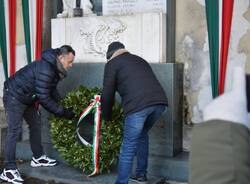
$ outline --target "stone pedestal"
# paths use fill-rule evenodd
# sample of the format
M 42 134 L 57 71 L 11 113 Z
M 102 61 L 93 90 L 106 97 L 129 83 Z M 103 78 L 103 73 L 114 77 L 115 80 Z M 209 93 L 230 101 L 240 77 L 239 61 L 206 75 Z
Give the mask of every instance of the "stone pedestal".
M 159 156 L 164 157 L 171 157 L 176 155 L 182 151 L 183 134 L 182 133 L 183 113 L 182 109 L 183 103 L 183 64 L 175 64 L 165 63 L 163 64 L 150 64 L 153 70 L 164 89 L 167 95 L 169 103 L 169 106 L 163 115 L 161 120 L 154 126 L 150 134 L 150 154 Z M 63 82 L 59 84 L 59 89 L 62 95 L 66 95 L 70 91 L 76 88 L 80 85 L 83 85 L 89 87 L 102 87 L 104 67 L 105 63 L 75 63 L 73 67 L 69 72 L 68 76 Z M 48 114 L 43 112 L 43 142 L 47 143 L 51 143 L 50 140 L 48 120 Z

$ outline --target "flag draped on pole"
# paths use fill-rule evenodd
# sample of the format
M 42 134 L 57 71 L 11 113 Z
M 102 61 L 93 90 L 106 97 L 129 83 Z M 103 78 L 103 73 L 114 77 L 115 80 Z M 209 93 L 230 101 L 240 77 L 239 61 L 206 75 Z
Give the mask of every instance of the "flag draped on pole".
M 222 26 L 221 37 L 222 35 L 221 42 L 220 63 L 220 69 L 219 88 L 219 94 L 221 94 L 224 92 L 225 80 L 226 74 L 226 70 L 228 55 L 228 51 L 230 38 L 231 28 L 232 18 L 233 10 L 234 0 L 225 0 L 223 1 L 222 10 Z
M 0 29 L 0 41 L 1 53 L 3 65 L 4 72 L 5 78 L 6 80 L 8 77 L 8 66 L 7 51 L 6 34 L 6 30 L 5 13 L 5 5 L 4 0 L 0 0 L 0 26 L 1 24 Z
M 37 0 L 36 9 L 36 44 L 35 59 L 37 60 L 41 58 L 42 42 L 42 23 L 43 7 L 43 0 Z
M 210 62 L 210 72 L 211 76 L 212 92 L 212 96 L 214 97 L 218 96 L 218 77 L 219 57 L 219 1 L 217 0 L 206 0 L 206 12 L 207 18 L 208 38 L 209 42 Z
M 214 99 L 216 97 L 224 92 L 225 81 L 226 75 L 226 70 L 228 55 L 228 51 L 230 39 L 231 26 L 234 0 L 206 0 L 206 15 L 207 21 L 208 37 L 209 43 L 210 65 L 211 82 L 212 88 L 212 95 Z M 219 10 L 222 8 L 222 11 Z
M 34 60 L 39 60 L 41 56 L 42 44 L 42 26 L 43 6 L 43 0 L 35 0 L 37 1 L 22 0 L 23 16 L 25 39 L 26 50 L 28 62 L 29 63 Z
M 24 29 L 25 41 L 26 51 L 28 63 L 31 63 L 32 59 L 31 49 L 31 45 L 30 30 L 30 20 L 29 16 L 30 18 L 29 7 L 29 0 L 22 0 L 23 19 Z
M 15 72 L 16 70 L 16 0 L 9 0 L 9 42 L 10 60 L 10 71 L 9 73 L 11 77 Z

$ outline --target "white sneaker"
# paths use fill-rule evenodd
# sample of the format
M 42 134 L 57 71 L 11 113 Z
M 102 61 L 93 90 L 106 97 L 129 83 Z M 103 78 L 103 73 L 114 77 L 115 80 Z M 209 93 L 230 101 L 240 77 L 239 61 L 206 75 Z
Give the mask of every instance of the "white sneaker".
M 9 182 L 13 184 L 23 184 L 23 181 L 25 180 L 22 179 L 20 174 L 18 170 L 17 169 L 13 170 L 7 170 L 5 168 L 0 176 L 0 180 L 1 179 L 5 181 Z
M 36 159 L 33 157 L 32 156 L 31 165 L 33 167 L 38 167 L 45 166 L 43 167 L 55 166 L 57 163 L 57 161 L 46 156 L 47 155 L 42 155 L 40 158 Z

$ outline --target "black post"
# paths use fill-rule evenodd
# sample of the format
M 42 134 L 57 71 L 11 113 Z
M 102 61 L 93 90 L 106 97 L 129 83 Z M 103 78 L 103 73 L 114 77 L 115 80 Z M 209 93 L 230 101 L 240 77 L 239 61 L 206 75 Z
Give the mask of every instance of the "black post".
M 76 0 L 76 6 L 73 10 L 74 17 L 82 17 L 83 15 L 83 11 L 81 7 L 80 9 L 81 3 L 81 1 L 80 0 Z
M 176 58 L 175 58 L 176 40 L 176 0 L 167 0 L 167 19 L 166 17 L 167 23 L 167 43 L 167 52 L 166 50 L 167 56 L 167 62 L 170 63 L 174 63 Z
M 53 3 L 53 18 L 56 18 L 58 13 L 62 13 L 63 9 L 63 5 L 62 0 L 54 0 L 52 1 Z
M 80 8 L 81 4 L 81 1 L 80 0 L 76 0 L 76 7 L 79 8 Z

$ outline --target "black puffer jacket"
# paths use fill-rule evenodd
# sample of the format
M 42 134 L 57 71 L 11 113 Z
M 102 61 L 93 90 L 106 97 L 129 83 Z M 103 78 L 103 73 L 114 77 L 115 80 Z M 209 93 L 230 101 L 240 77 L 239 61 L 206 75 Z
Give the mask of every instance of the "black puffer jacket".
M 123 109 L 126 115 L 134 112 L 139 111 L 146 107 L 159 104 L 167 105 L 167 98 L 163 89 L 153 72 L 149 64 L 145 60 L 138 56 L 125 52 L 115 57 L 109 61 L 105 66 L 104 76 L 103 89 L 101 97 L 101 101 L 102 113 L 105 120 L 111 120 L 111 116 L 112 108 L 115 92 L 117 90 L 120 96 L 121 96 Z
M 56 114 L 54 115 L 62 116 L 64 112 L 64 108 L 58 104 L 59 97 L 59 93 L 57 91 L 56 87 L 59 80 L 60 79 L 59 74 L 60 71 L 57 68 L 57 61 L 56 59 L 57 55 L 55 49 L 46 49 L 42 54 L 42 59 L 39 61 L 35 61 L 29 64 L 22 68 L 18 71 L 4 83 L 4 88 L 8 89 L 9 93 L 17 99 L 22 103 L 27 105 L 31 105 L 34 101 L 39 100 L 39 102 L 44 108 L 50 112 Z

